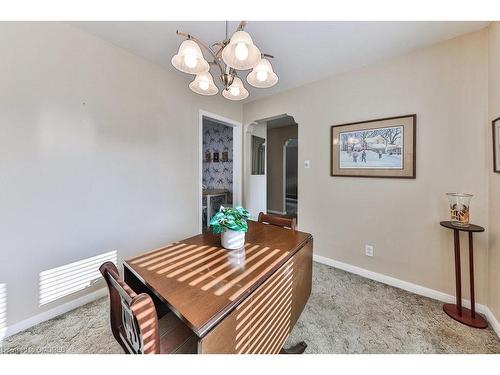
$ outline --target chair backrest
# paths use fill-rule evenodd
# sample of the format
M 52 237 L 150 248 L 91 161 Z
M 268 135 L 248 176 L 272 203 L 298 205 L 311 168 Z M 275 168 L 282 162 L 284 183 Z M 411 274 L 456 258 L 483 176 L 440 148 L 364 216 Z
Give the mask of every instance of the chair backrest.
M 108 286 L 110 298 L 110 322 L 113 335 L 118 342 L 127 353 L 136 354 L 151 354 L 160 352 L 160 341 L 158 319 L 154 303 L 149 295 L 145 293 L 137 295 L 120 277 L 117 268 L 113 262 L 104 262 L 99 269 Z
M 289 228 L 293 231 L 297 230 L 296 229 L 296 220 L 295 218 L 291 219 L 278 216 L 271 215 L 260 212 L 258 218 L 258 222 L 263 223 L 265 223 L 285 228 Z

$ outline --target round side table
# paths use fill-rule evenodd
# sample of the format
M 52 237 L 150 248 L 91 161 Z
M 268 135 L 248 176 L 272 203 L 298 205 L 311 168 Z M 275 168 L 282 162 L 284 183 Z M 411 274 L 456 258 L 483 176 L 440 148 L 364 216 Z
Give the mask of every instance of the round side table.
M 444 312 L 452 318 L 466 325 L 477 328 L 486 328 L 488 324 L 485 319 L 475 312 L 474 281 L 473 245 L 473 232 L 484 232 L 484 228 L 476 225 L 470 224 L 467 226 L 461 226 L 455 225 L 450 221 L 442 221 L 439 225 L 454 230 L 454 236 L 455 269 L 456 287 L 456 304 L 444 304 L 443 307 Z M 471 309 L 470 310 L 462 306 L 461 285 L 461 273 L 460 250 L 460 242 L 459 231 L 468 232 L 469 252 L 470 291 L 471 305 Z

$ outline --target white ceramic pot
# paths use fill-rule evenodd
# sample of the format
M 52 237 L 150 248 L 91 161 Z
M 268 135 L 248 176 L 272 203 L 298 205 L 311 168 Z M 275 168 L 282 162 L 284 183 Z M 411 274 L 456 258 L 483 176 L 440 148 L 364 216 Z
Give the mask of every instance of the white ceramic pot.
M 245 232 L 237 231 L 227 229 L 222 233 L 221 234 L 221 242 L 223 247 L 230 250 L 240 249 L 244 246 L 245 238 Z

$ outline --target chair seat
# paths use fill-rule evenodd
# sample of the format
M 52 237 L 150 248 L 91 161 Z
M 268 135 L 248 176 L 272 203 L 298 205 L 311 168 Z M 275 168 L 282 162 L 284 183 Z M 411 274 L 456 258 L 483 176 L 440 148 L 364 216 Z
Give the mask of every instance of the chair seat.
M 160 345 L 160 353 L 165 354 L 193 354 L 197 353 L 197 338 L 189 327 L 170 311 L 158 321 L 159 325 Z

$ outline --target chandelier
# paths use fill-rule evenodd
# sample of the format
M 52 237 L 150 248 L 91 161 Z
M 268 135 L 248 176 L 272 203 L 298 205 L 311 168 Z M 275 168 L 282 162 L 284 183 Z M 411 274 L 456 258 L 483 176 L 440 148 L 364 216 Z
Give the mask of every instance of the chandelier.
M 196 75 L 194 80 L 189 84 L 189 88 L 196 93 L 202 95 L 216 95 L 220 89 L 215 85 L 210 69 L 215 66 L 219 69 L 221 82 L 223 87 L 222 94 L 228 100 L 244 100 L 249 94 L 237 72 L 253 69 L 246 77 L 246 81 L 252 86 L 258 88 L 268 88 L 273 86 L 278 82 L 278 77 L 274 72 L 268 58 L 273 58 L 274 56 L 263 53 L 255 46 L 250 35 L 244 29 L 247 23 L 243 20 L 229 40 L 228 35 L 228 24 L 226 20 L 226 38 L 221 42 L 216 42 L 209 47 L 199 39 L 189 34 L 177 30 L 175 34 L 187 38 L 181 44 L 177 53 L 171 60 L 173 66 L 181 72 Z M 200 45 L 210 54 L 210 61 L 205 60 Z

